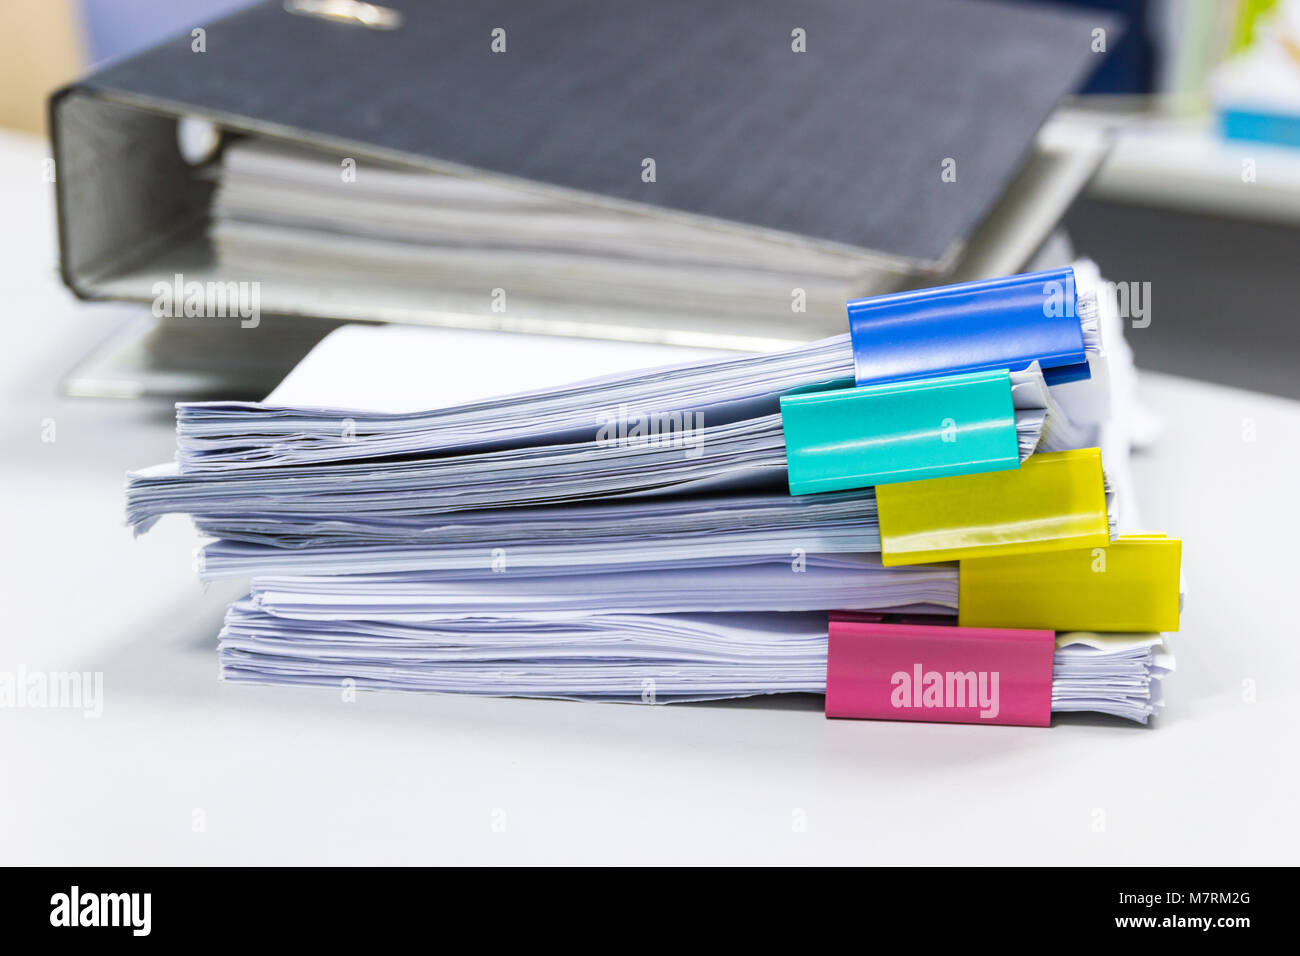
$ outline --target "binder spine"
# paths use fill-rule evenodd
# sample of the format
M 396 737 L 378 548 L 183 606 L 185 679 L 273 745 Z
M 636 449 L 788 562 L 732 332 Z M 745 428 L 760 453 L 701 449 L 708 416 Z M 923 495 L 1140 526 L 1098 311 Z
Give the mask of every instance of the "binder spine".
M 1108 545 L 1043 554 L 1002 556 L 961 560 L 959 574 L 959 623 L 979 627 L 1053 627 L 1060 630 L 1104 632 L 1164 632 L 1179 630 L 1181 542 L 1177 539 L 1154 535 L 1123 535 Z
M 1023 630 L 873 623 L 832 615 L 829 626 L 826 717 L 1042 726 L 1050 725 L 1055 636 L 1051 630 Z
M 999 368 L 1019 370 L 1037 360 L 1050 384 L 1088 378 L 1087 348 L 1080 315 L 1081 307 L 1073 267 L 903 292 L 850 301 L 847 306 L 856 382 L 860 385 Z
M 995 555 L 1022 554 L 1107 546 L 1111 541 L 1100 450 L 1093 448 L 1032 455 L 1016 470 L 884 485 L 876 489 L 883 565 L 888 566 L 929 563 Z
M 1018 468 L 1020 462 L 1009 371 L 1002 369 L 935 378 L 787 395 L 780 399 L 790 494 L 795 495 L 867 487 L 889 483 Z

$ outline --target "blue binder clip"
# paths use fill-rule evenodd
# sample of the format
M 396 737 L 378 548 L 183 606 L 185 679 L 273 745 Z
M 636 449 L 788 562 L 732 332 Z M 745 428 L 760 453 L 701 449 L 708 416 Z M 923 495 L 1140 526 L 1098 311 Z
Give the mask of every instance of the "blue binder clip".
M 1017 371 L 1037 360 L 1049 385 L 1089 378 L 1082 320 L 1089 308 L 1095 321 L 1095 301 L 1080 301 L 1073 268 L 1065 268 L 851 300 L 847 306 L 857 385 L 1003 368 Z

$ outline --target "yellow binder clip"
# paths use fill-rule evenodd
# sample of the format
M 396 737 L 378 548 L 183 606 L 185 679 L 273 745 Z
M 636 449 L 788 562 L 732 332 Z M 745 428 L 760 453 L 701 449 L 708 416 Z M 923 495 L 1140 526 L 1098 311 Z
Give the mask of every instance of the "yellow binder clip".
M 1018 469 L 883 485 L 876 487 L 883 564 L 887 566 L 938 562 L 984 556 L 1061 550 L 1108 545 L 1109 529 L 1099 448 L 1032 455 Z
M 1123 535 L 1108 546 L 1039 554 L 1013 555 L 960 561 L 959 620 L 961 626 L 1121 632 L 1177 631 L 1179 624 L 1181 541 L 1158 534 Z

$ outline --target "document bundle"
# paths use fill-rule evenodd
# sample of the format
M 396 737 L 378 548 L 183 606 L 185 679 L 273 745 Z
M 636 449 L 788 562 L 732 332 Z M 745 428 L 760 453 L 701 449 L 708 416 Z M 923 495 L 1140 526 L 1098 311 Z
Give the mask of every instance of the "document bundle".
M 127 520 L 140 531 L 167 513 L 187 513 L 211 540 L 200 553 L 203 577 L 251 576 L 251 591 L 230 608 L 219 644 L 223 678 L 247 682 L 658 703 L 792 692 L 825 694 L 827 716 L 1046 725 L 1055 711 L 1098 711 L 1144 722 L 1160 707 L 1162 680 L 1174 664 L 1161 634 L 1178 628 L 1180 542 L 1137 530 L 1127 465 L 1126 384 L 1131 371 L 1112 301 L 1090 262 L 1072 267 L 849 301 L 849 334 L 774 353 L 708 354 L 661 368 L 624 369 L 580 382 L 545 382 L 535 356 L 507 378 L 523 389 L 468 387 L 453 395 L 383 370 L 403 367 L 446 346 L 430 331 L 346 327 L 328 337 L 266 401 L 180 404 L 176 461 L 129 475 Z M 348 363 L 371 386 L 340 385 L 340 363 Z

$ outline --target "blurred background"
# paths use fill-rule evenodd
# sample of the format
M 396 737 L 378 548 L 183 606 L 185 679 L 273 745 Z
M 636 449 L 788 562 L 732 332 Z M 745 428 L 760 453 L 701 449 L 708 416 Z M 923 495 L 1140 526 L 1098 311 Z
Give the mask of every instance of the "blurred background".
M 241 0 L 0 0 L 0 296 L 9 337 L 0 350 L 0 522 L 14 545 L 0 562 L 0 598 L 7 614 L 0 666 L 107 672 L 114 720 L 84 722 L 75 714 L 0 719 L 0 749 L 40 772 L 0 797 L 0 841 L 6 860 L 151 863 L 199 860 L 216 863 L 471 859 L 480 829 L 495 859 L 544 859 L 550 845 L 525 813 L 514 850 L 486 828 L 458 824 L 506 797 L 527 808 L 563 848 L 550 859 L 573 860 L 575 832 L 640 855 L 686 841 L 736 847 L 732 859 L 753 860 L 775 815 L 744 803 L 754 792 L 825 810 L 809 833 L 787 844 L 798 861 L 870 853 L 923 832 L 953 849 L 1031 861 L 1148 862 L 1153 841 L 1175 862 L 1294 862 L 1291 763 L 1274 759 L 1297 730 L 1293 683 L 1276 678 L 1294 667 L 1291 490 L 1300 381 L 1300 0 L 1079 0 L 1031 5 L 1116 12 L 1128 24 L 1083 92 L 1060 105 L 1055 142 L 1070 151 L 1101 130 L 1110 148 L 1050 219 L 1057 261 L 1089 256 L 1107 279 L 1151 290 L 1126 337 L 1146 374 L 1141 399 L 1168 427 L 1134 465 L 1145 520 L 1185 537 L 1189 605 L 1179 657 L 1178 711 L 1166 733 L 1123 732 L 1095 748 L 1089 724 L 1021 745 L 1005 735 L 863 734 L 857 743 L 809 744 L 779 711 L 746 710 L 753 740 L 705 704 L 680 729 L 637 739 L 641 708 L 614 708 L 593 725 L 563 709 L 470 710 L 378 693 L 356 707 L 221 688 L 213 678 L 213 637 L 245 581 L 198 582 L 192 566 L 196 535 L 188 521 L 173 515 L 137 541 L 122 524 L 124 472 L 175 456 L 175 397 L 259 398 L 336 322 L 268 315 L 256 330 L 209 336 L 212 321 L 176 320 L 183 339 L 153 341 L 153 356 L 182 371 L 150 401 L 86 400 L 85 395 L 147 396 L 125 378 L 76 377 L 98 351 L 111 366 L 121 331 L 154 319 L 141 301 L 81 301 L 61 282 L 47 104 L 49 93 L 87 71 L 114 63 L 247 5 Z M 973 793 L 963 814 L 932 817 L 924 793 Z M 60 188 L 108 166 L 101 151 L 86 150 L 80 170 L 59 162 Z M 190 829 L 193 807 L 212 809 L 212 836 Z M 123 192 L 107 175 L 86 192 L 111 199 Z M 616 838 L 622 819 L 645 820 L 650 832 Z M 1113 808 L 1111 834 L 1097 833 L 1095 807 Z M 762 768 L 782 774 L 780 786 L 754 788 Z M 698 806 L 732 808 L 724 826 Z M 208 367 L 226 376 L 194 388 Z M 1025 850 L 1002 835 L 1023 830 Z
M 1118 11 L 1129 25 L 1081 96 L 1066 107 L 1116 130 L 1115 149 L 1062 222 L 1075 250 L 1098 261 L 1103 275 L 1117 282 L 1151 283 L 1151 323 L 1130 333 L 1140 366 L 1300 398 L 1295 362 L 1300 336 L 1295 304 L 1300 294 L 1300 15 L 1300 0 L 1074 0 L 1068 6 Z M 0 6 L 0 127 L 38 138 L 45 135 L 48 92 L 90 67 L 125 57 L 244 5 L 240 0 L 5 0 Z M 1249 157 L 1255 179 L 1244 182 L 1243 157 Z

